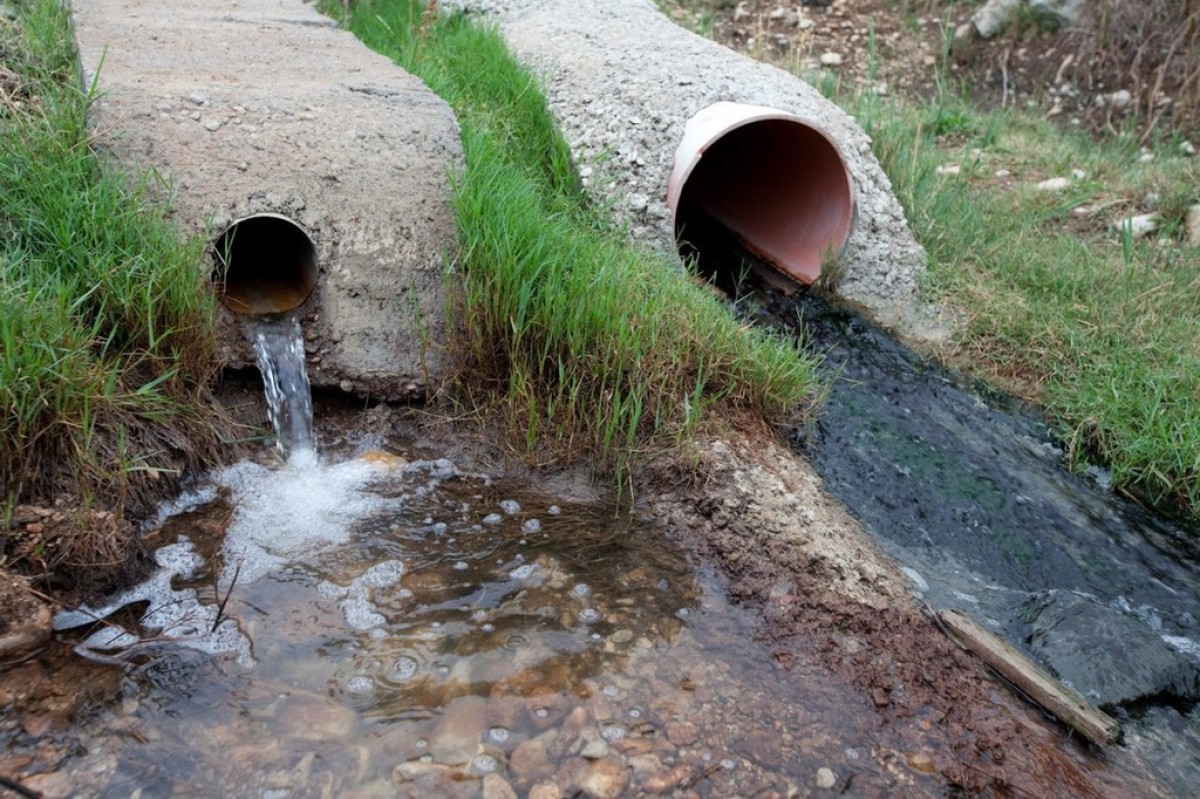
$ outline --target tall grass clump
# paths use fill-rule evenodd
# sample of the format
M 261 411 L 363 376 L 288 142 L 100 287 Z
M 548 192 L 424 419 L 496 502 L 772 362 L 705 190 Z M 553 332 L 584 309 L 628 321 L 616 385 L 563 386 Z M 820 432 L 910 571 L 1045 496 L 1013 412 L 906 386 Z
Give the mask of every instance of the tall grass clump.
M 202 242 L 181 240 L 153 198 L 158 189 L 150 175 L 136 182 L 101 165 L 90 150 L 86 118 L 90 95 L 81 89 L 65 10 L 57 0 L 30 0 L 19 5 L 17 21 L 0 20 L 0 226 L 0 493 L 6 519 L 19 502 L 48 502 L 63 494 L 82 498 L 83 504 L 118 511 L 154 496 L 154 483 L 173 476 L 217 440 L 201 395 L 213 363 L 212 299 L 203 286 Z M 60 547 L 59 557 L 87 567 L 87 554 Z
M 554 125 L 537 81 L 514 61 L 498 34 L 459 15 L 439 15 L 410 0 L 366 0 L 354 4 L 347 23 L 358 37 L 422 79 L 454 108 L 462 125 L 466 167 L 455 179 L 459 258 L 464 286 L 463 331 L 477 370 L 472 376 L 499 390 L 522 445 L 549 458 L 588 453 L 621 476 L 642 448 L 687 441 L 712 413 L 746 414 L 778 424 L 810 407 L 818 384 L 813 361 L 788 341 L 738 324 L 711 293 L 676 268 L 669 256 L 633 247 L 583 197 L 566 145 Z
M 952 357 L 957 364 L 1040 403 L 1061 434 L 1075 463 L 1098 462 L 1110 468 L 1114 485 L 1154 507 L 1200 519 L 1200 251 L 1181 240 L 1182 218 L 1188 205 L 1200 202 L 1200 169 L 1168 141 L 1152 162 L 1142 158 L 1132 137 L 1093 138 L 1014 111 L 978 112 L 950 91 L 921 105 L 859 93 L 839 97 L 864 125 L 930 260 L 927 296 L 965 312 L 968 321 Z M 1159 195 L 1160 231 L 1141 241 L 1123 233 L 1113 223 L 1134 213 L 1150 192 Z M 1075 175 L 1064 192 L 1037 191 L 1034 186 L 1044 178 Z M 961 166 L 959 174 L 938 173 L 937 166 L 951 162 Z

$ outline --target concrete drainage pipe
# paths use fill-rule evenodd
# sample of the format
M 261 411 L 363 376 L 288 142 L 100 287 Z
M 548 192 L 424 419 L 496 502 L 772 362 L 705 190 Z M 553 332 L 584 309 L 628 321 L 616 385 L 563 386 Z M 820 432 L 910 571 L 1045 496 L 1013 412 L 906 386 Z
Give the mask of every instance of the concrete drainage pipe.
M 109 157 L 139 169 L 154 168 L 171 182 L 177 219 L 186 231 L 215 237 L 213 252 L 224 292 L 216 351 L 227 366 L 249 367 L 256 363 L 233 312 L 276 311 L 297 304 L 306 338 L 307 367 L 312 384 L 388 400 L 422 399 L 448 380 L 456 363 L 440 348 L 447 336 L 445 267 L 455 238 L 449 178 L 463 163 L 458 125 L 449 107 L 418 80 L 368 48 L 302 0 L 224 0 L 219 3 L 181 3 L 176 0 L 72 0 L 73 25 L 86 85 L 95 77 L 100 92 L 90 114 L 98 148 Z
M 798 280 L 810 280 L 827 244 L 836 250 L 851 216 L 856 219 L 845 243 L 836 291 L 888 323 L 903 324 L 915 302 L 918 276 L 926 257 L 913 237 L 887 179 L 870 150 L 870 140 L 851 118 L 807 84 L 781 69 L 746 58 L 677 26 L 647 0 L 441 0 L 440 5 L 478 14 L 496 23 L 516 56 L 544 80 L 550 108 L 564 132 L 588 189 L 614 211 L 635 237 L 662 248 L 675 249 L 679 210 L 666 204 L 671 172 L 694 170 L 680 194 L 686 200 L 693 180 L 714 196 L 733 184 L 734 196 L 708 202 L 728 224 L 759 224 L 773 232 L 768 255 L 778 247 L 804 252 L 798 266 L 788 268 Z M 738 127 L 706 148 L 710 157 L 721 147 L 731 159 L 709 176 L 705 158 L 691 167 L 674 162 L 688 122 L 706 109 L 723 102 L 765 107 L 779 119 L 807 125 L 821 135 L 801 140 L 802 133 L 764 122 Z M 821 217 L 814 243 L 796 243 L 812 236 L 792 234 L 813 221 L 814 214 Z M 779 131 L 792 142 L 772 143 L 771 131 Z M 853 186 L 852 201 L 840 174 L 848 174 Z M 834 150 L 845 166 L 835 165 Z M 781 209 L 773 199 L 787 200 Z
M 717 223 L 770 265 L 797 281 L 808 285 L 819 278 L 823 265 L 840 257 L 850 235 L 854 217 L 854 194 L 851 179 L 837 145 L 815 123 L 770 108 L 721 102 L 704 109 L 687 122 L 683 137 L 674 155 L 674 167 L 668 183 L 667 202 L 672 211 L 675 239 L 684 247 L 700 248 L 689 228 Z

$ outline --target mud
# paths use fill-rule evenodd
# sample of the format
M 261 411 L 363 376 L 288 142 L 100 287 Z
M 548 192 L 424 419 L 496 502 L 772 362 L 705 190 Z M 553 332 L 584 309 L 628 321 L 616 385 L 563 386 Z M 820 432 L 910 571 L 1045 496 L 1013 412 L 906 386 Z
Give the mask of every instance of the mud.
M 763 633 L 781 666 L 809 656 L 841 676 L 874 705 L 881 745 L 891 748 L 899 759 L 923 746 L 935 752 L 923 766 L 936 771 L 951 786 L 972 795 L 1016 793 L 1037 796 L 1147 795 L 1148 787 L 1123 784 L 1124 778 L 1095 771 L 1093 756 L 1067 734 L 1012 697 L 988 671 L 945 638 L 902 587 L 902 579 L 856 523 L 826 494 L 812 468 L 775 442 L 748 438 L 710 444 L 704 449 L 698 476 L 692 477 L 664 463 L 650 474 L 648 486 L 676 485 L 657 492 L 648 504 L 670 535 L 719 565 L 732 599 L 760 608 L 769 625 Z

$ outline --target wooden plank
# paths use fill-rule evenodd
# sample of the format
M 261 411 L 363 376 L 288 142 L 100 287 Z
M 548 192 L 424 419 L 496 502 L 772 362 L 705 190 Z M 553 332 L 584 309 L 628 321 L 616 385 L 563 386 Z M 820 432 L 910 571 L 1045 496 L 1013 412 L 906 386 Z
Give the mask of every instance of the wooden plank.
M 1120 737 L 1120 727 L 1117 721 L 1098 709 L 1077 692 L 1065 686 L 1038 667 L 1023 654 L 976 622 L 962 611 L 945 609 L 935 615 L 949 636 L 962 647 L 973 654 L 1027 695 L 1030 699 L 1096 744 L 1105 745 L 1116 743 Z

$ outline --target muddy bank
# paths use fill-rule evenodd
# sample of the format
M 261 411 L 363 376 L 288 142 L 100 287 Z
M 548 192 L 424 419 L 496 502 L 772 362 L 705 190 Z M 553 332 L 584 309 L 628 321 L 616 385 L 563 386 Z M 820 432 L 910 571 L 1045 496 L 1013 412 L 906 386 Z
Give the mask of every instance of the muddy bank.
M 1153 788 L 1122 784 L 1123 778 L 1093 770 L 1097 762 L 1069 734 L 1014 698 L 998 680 L 944 637 L 910 597 L 896 569 L 835 499 L 830 497 L 809 465 L 775 442 L 742 438 L 705 444 L 698 473 L 693 476 L 665 462 L 644 474 L 646 503 L 668 533 L 719 566 L 733 599 L 760 608 L 767 625 L 763 631 L 781 667 L 810 657 L 840 675 L 870 700 L 879 721 L 879 741 L 901 767 L 939 774 L 949 787 L 975 795 L 993 792 L 1040 796 L 1149 795 Z

